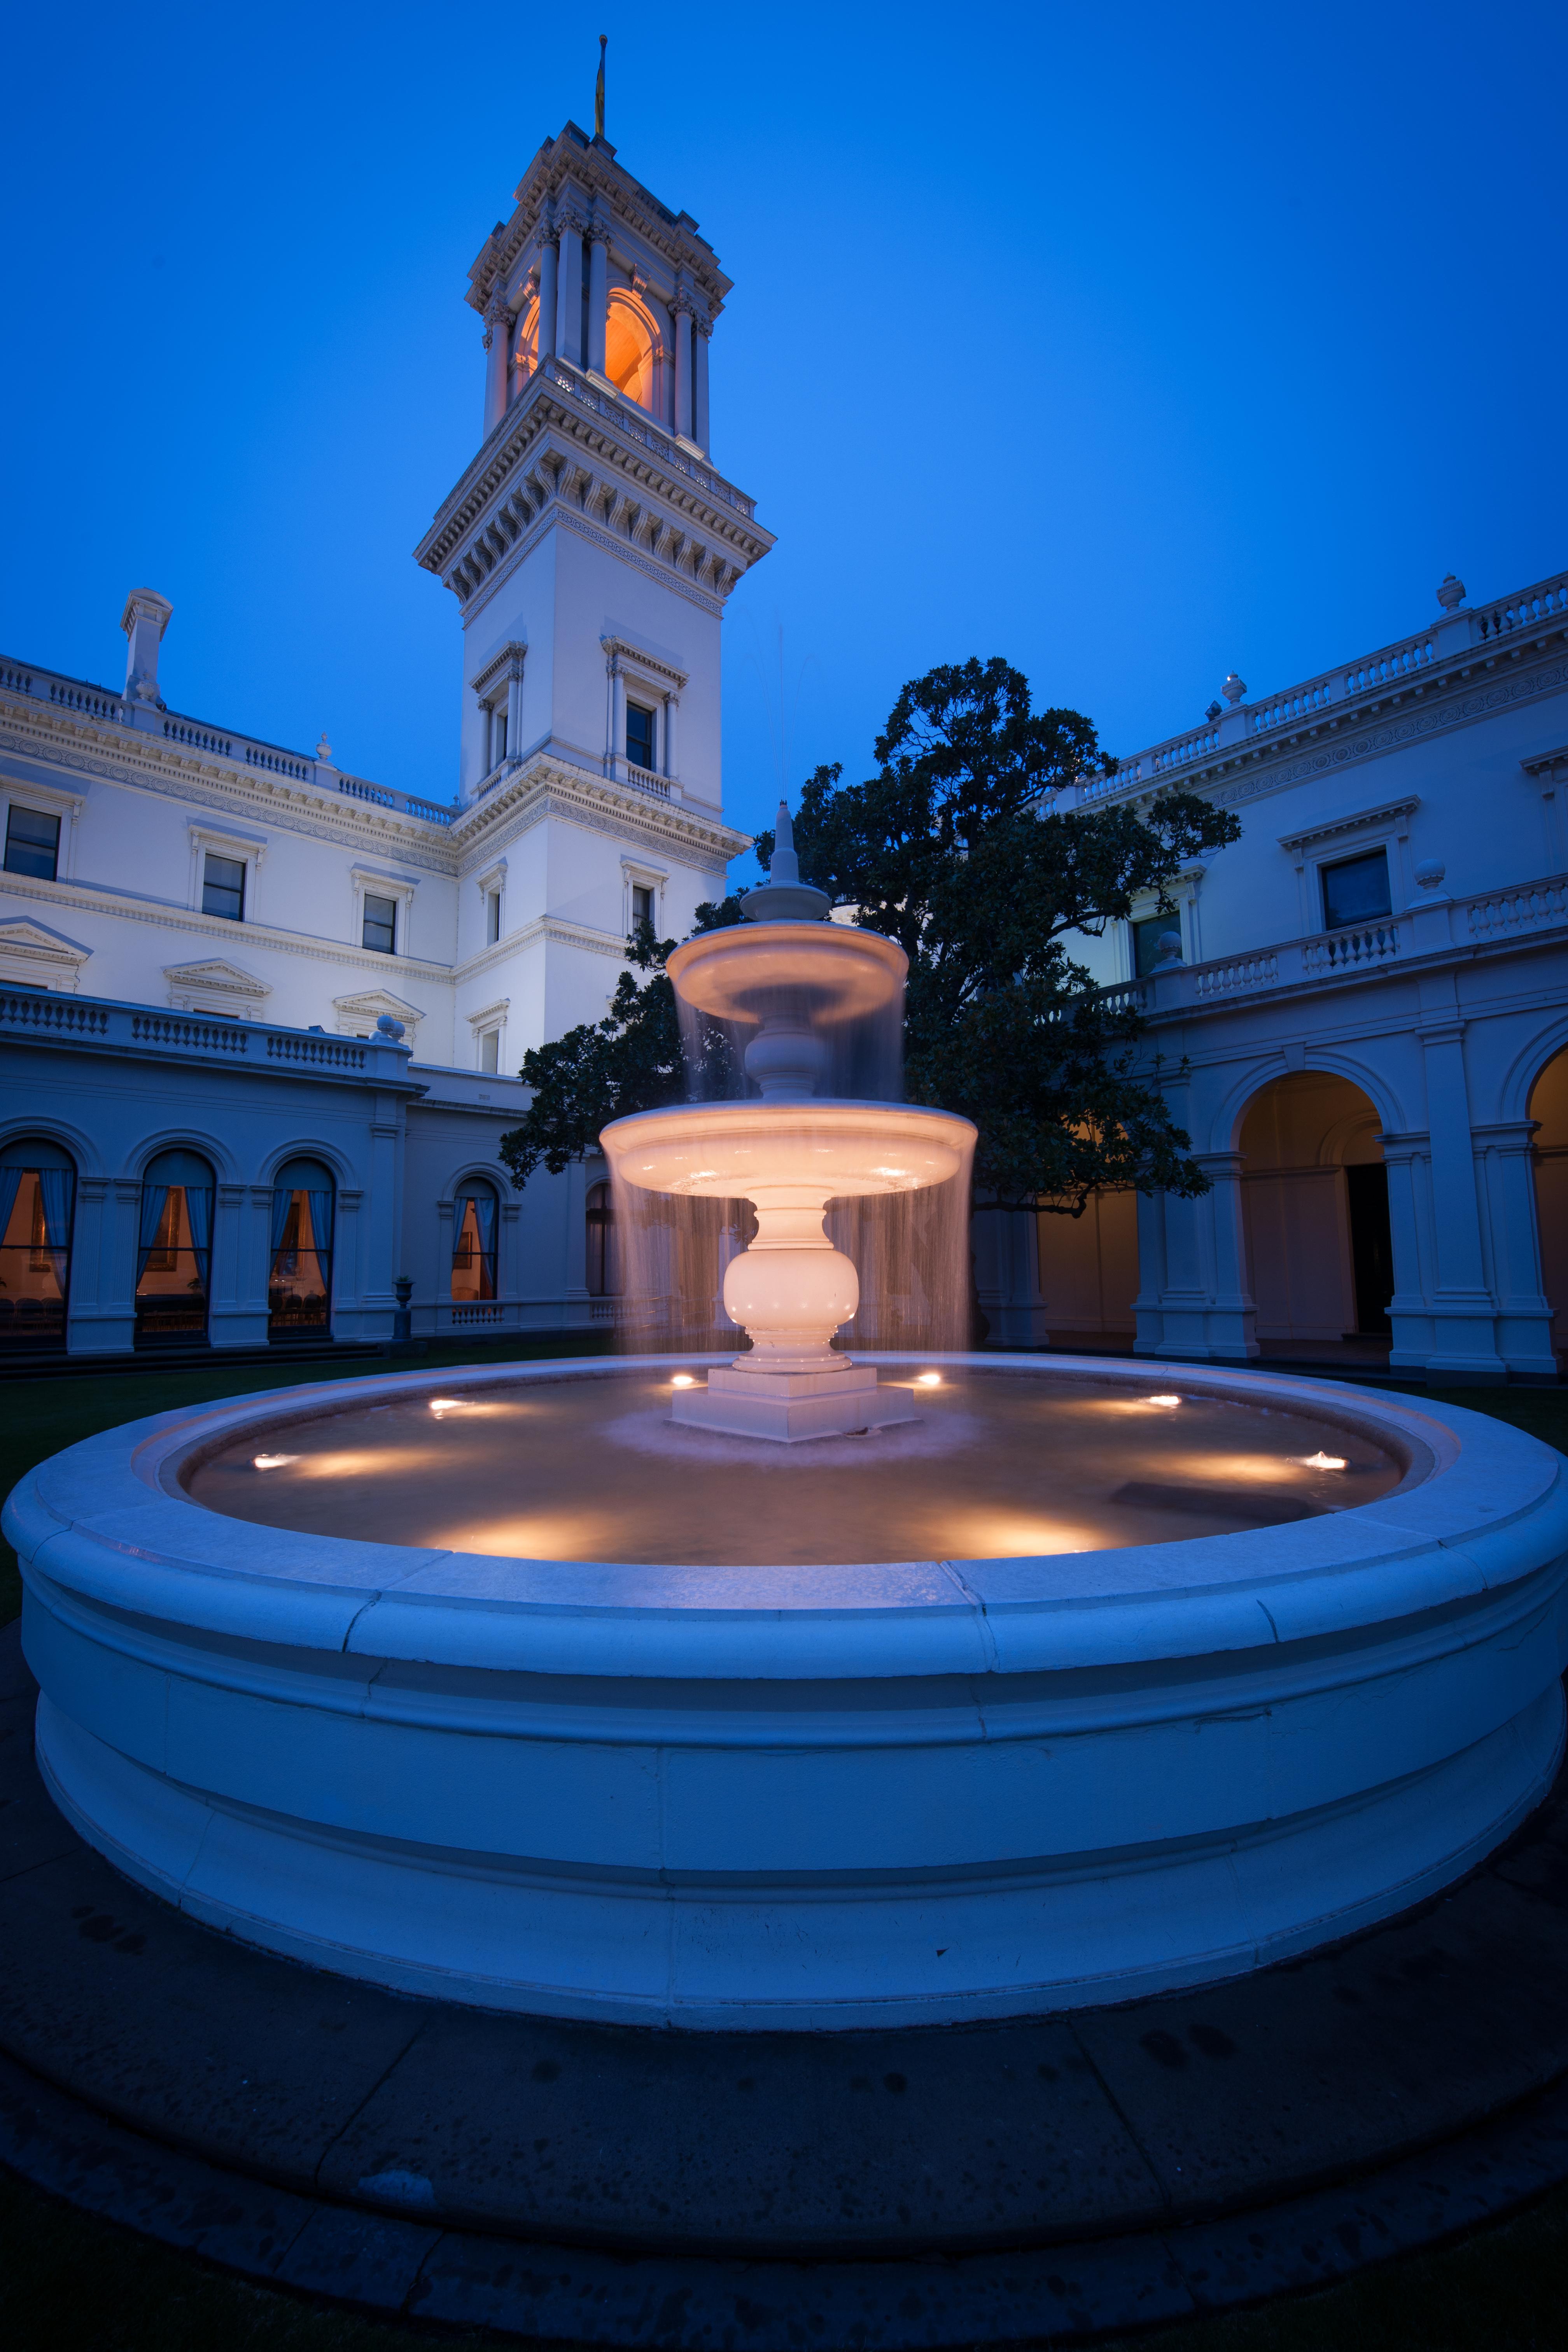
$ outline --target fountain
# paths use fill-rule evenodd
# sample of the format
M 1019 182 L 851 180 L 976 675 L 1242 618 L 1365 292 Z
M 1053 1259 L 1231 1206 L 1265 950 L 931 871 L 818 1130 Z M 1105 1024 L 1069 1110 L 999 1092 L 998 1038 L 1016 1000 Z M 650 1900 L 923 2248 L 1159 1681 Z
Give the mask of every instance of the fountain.
M 749 1333 L 751 1350 L 673 1398 L 673 1419 L 694 1427 L 788 1443 L 888 1427 L 913 1417 L 910 1396 L 880 1390 L 877 1369 L 831 1349 L 832 1334 L 855 1316 L 860 1291 L 855 1265 L 828 1240 L 822 1220 L 829 1200 L 904 1193 L 967 1179 L 975 1130 L 964 1118 L 900 1103 L 829 1100 L 816 1091 L 830 1059 L 829 1033 L 901 1003 L 907 960 L 897 943 L 878 934 L 828 922 L 829 896 L 800 881 L 787 803 L 781 802 L 770 881 L 743 898 L 744 925 L 693 937 L 671 955 L 668 972 L 682 1004 L 748 1032 L 742 1067 L 762 1098 L 650 1111 L 612 1123 L 600 1142 L 622 1183 L 684 1198 L 748 1199 L 756 1210 L 757 1234 L 724 1274 L 724 1308 Z
M 962 1203 L 973 1132 L 963 1120 L 898 1102 L 890 1067 L 868 1078 L 858 1039 L 896 1020 L 905 963 L 893 942 L 837 922 L 795 871 L 785 820 L 770 884 L 749 897 L 745 924 L 689 940 L 669 966 L 706 1072 L 731 1045 L 731 1093 L 615 1122 L 604 1141 L 623 1186 L 647 1203 L 751 1200 L 758 1232 L 723 1279 L 750 1349 L 378 1373 L 162 1414 L 71 1446 L 21 1482 L 5 1513 L 25 1578 L 24 1644 L 39 1685 L 37 1760 L 58 1807 L 125 1875 L 238 1939 L 384 1986 L 540 2017 L 805 2033 L 1027 2016 L 1240 1974 L 1355 1932 L 1455 1881 L 1508 1834 L 1549 1788 L 1563 1749 L 1568 1517 L 1558 1455 L 1518 1430 L 1441 1402 L 1199 1365 L 831 1346 L 857 1310 L 858 1270 L 823 1222 Z

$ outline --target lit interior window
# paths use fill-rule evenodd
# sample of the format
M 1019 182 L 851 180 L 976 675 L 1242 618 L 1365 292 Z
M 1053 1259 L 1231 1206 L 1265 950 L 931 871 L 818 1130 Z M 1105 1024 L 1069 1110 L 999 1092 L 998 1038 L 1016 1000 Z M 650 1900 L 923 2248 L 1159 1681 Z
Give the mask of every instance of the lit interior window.
M 612 295 L 606 321 L 605 370 L 610 381 L 626 398 L 651 411 L 654 404 L 654 349 L 652 332 L 639 310 L 628 301 Z

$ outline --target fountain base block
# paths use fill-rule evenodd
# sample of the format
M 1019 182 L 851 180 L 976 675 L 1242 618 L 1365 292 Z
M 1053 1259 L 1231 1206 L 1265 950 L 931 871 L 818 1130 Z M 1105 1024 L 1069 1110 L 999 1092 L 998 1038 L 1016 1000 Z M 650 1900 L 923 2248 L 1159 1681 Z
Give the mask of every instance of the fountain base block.
M 793 1443 L 895 1425 L 916 1418 L 909 1394 L 879 1387 L 877 1367 L 839 1362 L 831 1370 L 783 1373 L 731 1367 L 713 1368 L 704 1387 L 677 1391 L 671 1412 L 675 1422 L 727 1434 Z

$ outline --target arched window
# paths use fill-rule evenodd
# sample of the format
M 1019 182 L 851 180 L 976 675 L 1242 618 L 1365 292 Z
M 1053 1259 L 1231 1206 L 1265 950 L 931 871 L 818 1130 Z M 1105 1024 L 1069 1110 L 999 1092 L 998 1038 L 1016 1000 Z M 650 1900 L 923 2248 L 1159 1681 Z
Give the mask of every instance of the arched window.
M 586 1286 L 591 1297 L 618 1296 L 620 1282 L 612 1186 L 603 1180 L 588 1187 L 586 1197 Z
M 278 1340 L 321 1335 L 330 1328 L 335 1189 L 331 1171 L 318 1159 L 300 1157 L 286 1162 L 275 1175 L 271 1206 L 268 1337 Z
M 454 1302 L 468 1303 L 493 1299 L 497 1294 L 497 1235 L 499 1207 L 497 1190 L 483 1178 L 466 1181 L 458 1189 L 454 1202 L 454 1245 L 451 1274 L 451 1297 Z
M 157 1155 L 144 1171 L 142 1189 L 137 1265 L 135 1343 L 139 1346 L 202 1339 L 206 1331 L 210 1288 L 211 1240 L 215 1180 L 210 1163 L 194 1151 L 177 1148 Z
M 605 373 L 618 390 L 626 397 L 652 412 L 655 403 L 655 338 L 651 325 L 640 307 L 622 292 L 612 289 L 608 306 L 605 343 Z
M 530 381 L 538 364 L 539 348 L 539 305 L 537 297 L 531 297 L 525 304 L 515 323 L 510 359 L 508 394 L 509 402 L 518 397 Z
M 64 1343 L 76 1171 L 72 1158 L 60 1147 L 45 1139 L 24 1138 L 0 1150 L 0 1347 Z

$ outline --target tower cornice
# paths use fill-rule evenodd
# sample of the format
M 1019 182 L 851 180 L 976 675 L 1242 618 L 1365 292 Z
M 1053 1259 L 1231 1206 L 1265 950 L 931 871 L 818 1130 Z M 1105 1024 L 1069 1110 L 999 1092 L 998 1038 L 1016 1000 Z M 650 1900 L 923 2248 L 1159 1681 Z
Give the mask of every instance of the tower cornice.
M 690 215 L 673 212 L 616 162 L 616 148 L 568 121 L 559 135 L 544 142 L 516 186 L 513 215 L 492 232 L 470 268 L 468 301 L 483 315 L 496 289 L 507 287 L 531 237 L 552 225 L 553 210 L 563 203 L 584 220 L 593 210 L 663 259 L 672 270 L 684 271 L 700 289 L 711 316 L 717 315 L 732 286 Z
M 552 814 L 613 831 L 617 838 L 637 838 L 719 875 L 751 845 L 751 837 L 689 802 L 665 801 L 637 787 L 603 777 L 548 751 L 531 755 L 463 812 L 452 825 L 450 837 L 463 867 L 480 848 L 488 855 L 495 836 L 518 820 Z
M 739 577 L 771 550 L 774 537 L 755 523 L 753 502 L 718 474 L 694 449 L 569 362 L 546 358 L 521 396 L 509 407 L 444 504 L 415 551 L 416 560 L 451 588 L 464 604 L 551 508 L 577 522 L 586 520 L 637 562 L 648 562 L 721 604 Z

